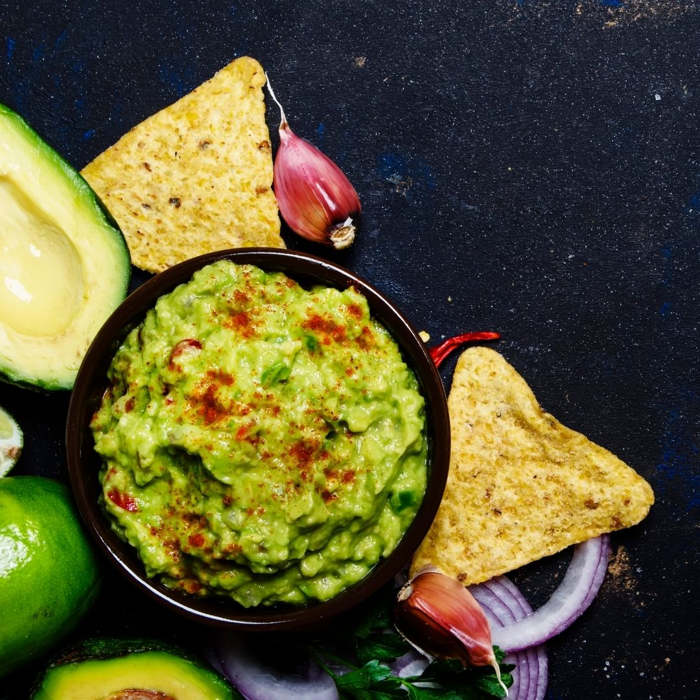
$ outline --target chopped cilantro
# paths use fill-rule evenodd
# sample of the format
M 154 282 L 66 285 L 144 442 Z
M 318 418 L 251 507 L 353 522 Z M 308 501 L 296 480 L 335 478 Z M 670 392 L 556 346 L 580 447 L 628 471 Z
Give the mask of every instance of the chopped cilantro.
M 409 507 L 416 505 L 418 501 L 417 494 L 411 490 L 407 490 L 392 494 L 390 501 L 391 509 L 398 513 Z
M 309 351 L 313 352 L 318 349 L 319 345 L 318 341 L 314 335 L 308 334 L 304 334 L 303 339 L 304 339 L 304 343 L 306 347 Z
M 291 368 L 282 362 L 276 362 L 263 371 L 261 377 L 261 382 L 264 387 L 268 387 L 278 382 L 287 380 L 291 373 Z

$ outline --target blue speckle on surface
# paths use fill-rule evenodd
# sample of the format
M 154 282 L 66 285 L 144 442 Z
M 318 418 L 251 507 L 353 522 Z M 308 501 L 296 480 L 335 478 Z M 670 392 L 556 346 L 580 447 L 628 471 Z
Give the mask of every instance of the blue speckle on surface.
M 319 123 L 316 129 L 316 133 L 319 140 L 320 141 L 322 141 L 325 134 L 326 128 L 324 123 Z
M 700 193 L 694 193 L 696 194 L 692 195 L 689 201 L 689 206 L 694 209 L 700 209 Z
M 599 0 L 599 3 L 604 6 L 609 7 L 619 7 L 623 6 L 623 2 L 620 0 Z
M 83 140 L 88 140 L 92 138 L 95 134 L 96 133 L 95 129 L 89 129 L 89 130 L 84 131 L 82 136 Z
M 59 35 L 56 40 L 55 45 L 55 49 L 59 49 L 65 42 L 67 37 L 67 33 L 65 29 L 59 34 Z
M 660 310 L 659 312 L 662 317 L 666 317 L 670 311 L 671 309 L 671 303 L 667 301 L 661 305 Z
M 37 62 L 41 60 L 44 56 L 45 52 L 45 46 L 43 43 L 33 49 L 32 54 L 32 61 Z
M 8 37 L 6 40 L 6 59 L 8 62 L 11 61 L 14 54 L 16 43 L 13 38 Z
M 399 155 L 391 153 L 385 153 L 380 156 L 378 167 L 379 173 L 385 178 L 389 176 L 393 170 L 397 170 L 402 171 L 405 167 L 405 160 Z
M 687 423 L 689 417 L 686 413 L 693 415 L 694 408 L 698 402 L 698 396 L 689 392 L 687 410 L 682 411 L 676 408 L 669 411 L 663 436 L 661 462 L 656 466 L 657 477 L 655 484 L 663 495 L 669 482 L 674 482 L 683 486 L 680 492 L 688 511 L 700 505 L 700 474 L 696 472 L 695 468 L 700 450 Z

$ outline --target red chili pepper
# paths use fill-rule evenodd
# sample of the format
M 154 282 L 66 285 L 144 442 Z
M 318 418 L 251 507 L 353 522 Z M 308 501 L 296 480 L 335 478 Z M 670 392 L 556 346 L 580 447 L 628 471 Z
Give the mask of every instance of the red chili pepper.
M 115 488 L 113 488 L 107 493 L 107 497 L 117 506 L 129 512 L 138 512 L 139 508 L 135 499 L 126 493 L 122 493 Z
M 455 336 L 444 341 L 440 344 L 434 347 L 429 349 L 429 353 L 436 366 L 439 367 L 452 351 L 458 347 L 466 343 L 489 340 L 495 340 L 500 338 L 500 334 L 496 332 L 472 332 Z

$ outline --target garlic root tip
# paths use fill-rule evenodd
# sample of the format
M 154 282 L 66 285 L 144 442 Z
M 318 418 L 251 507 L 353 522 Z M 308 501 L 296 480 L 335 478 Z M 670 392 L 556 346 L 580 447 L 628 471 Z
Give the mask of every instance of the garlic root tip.
M 492 666 L 495 672 L 498 684 L 504 689 L 506 699 L 509 695 L 508 689 L 505 685 L 502 679 L 499 665 L 494 657 L 493 663 L 492 661 Z
M 348 217 L 345 221 L 333 227 L 329 237 L 331 242 L 335 249 L 340 250 L 349 247 L 353 242 L 355 238 L 355 227 L 351 217 Z

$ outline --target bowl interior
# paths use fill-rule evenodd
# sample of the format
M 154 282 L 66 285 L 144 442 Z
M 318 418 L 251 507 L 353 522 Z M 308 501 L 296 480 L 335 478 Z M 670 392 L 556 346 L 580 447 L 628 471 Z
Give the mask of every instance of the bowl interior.
M 447 475 L 450 447 L 449 423 L 445 395 L 440 377 L 419 336 L 397 309 L 368 283 L 347 270 L 311 255 L 275 249 L 249 248 L 216 252 L 183 262 L 154 277 L 136 290 L 119 306 L 97 334 L 84 359 L 77 377 L 70 404 L 66 432 L 67 460 L 69 477 L 78 508 L 89 530 L 105 553 L 132 582 L 158 601 L 191 618 L 212 624 L 253 630 L 270 629 L 292 630 L 319 624 L 359 603 L 385 584 L 406 564 L 428 530 L 441 499 Z M 271 607 L 245 608 L 226 598 L 199 598 L 167 589 L 156 580 L 147 578 L 135 549 L 117 537 L 110 527 L 108 517 L 98 503 L 100 488 L 98 477 L 101 461 L 96 452 L 89 424 L 107 386 L 107 370 L 113 356 L 128 332 L 139 323 L 158 298 L 189 279 L 197 269 L 221 259 L 255 265 L 267 271 L 282 271 L 304 286 L 320 284 L 341 289 L 354 286 L 367 298 L 372 315 L 388 329 L 398 344 L 406 362 L 415 372 L 426 403 L 426 422 L 428 442 L 428 482 L 421 507 L 395 550 L 375 566 L 365 578 L 330 600 L 301 607 Z

